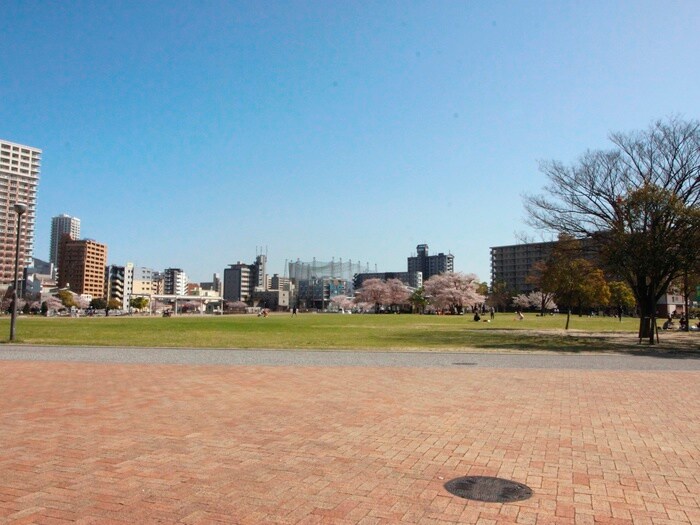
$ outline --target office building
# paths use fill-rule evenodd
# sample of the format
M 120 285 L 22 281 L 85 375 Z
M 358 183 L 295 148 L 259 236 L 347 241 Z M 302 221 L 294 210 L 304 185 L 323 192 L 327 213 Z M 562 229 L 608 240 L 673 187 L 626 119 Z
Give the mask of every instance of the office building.
M 60 242 L 58 263 L 60 270 L 58 274 L 58 288 L 68 288 L 73 292 L 79 295 L 88 295 L 94 298 L 105 298 L 105 268 L 107 260 L 107 246 L 90 239 L 78 240 L 71 239 L 69 235 L 65 233 Z
M 68 234 L 70 238 L 75 240 L 80 238 L 80 219 L 64 214 L 52 218 L 51 226 L 50 253 L 49 262 L 53 263 L 57 268 L 60 240 L 64 234 Z
M 31 147 L 6 141 L 0 139 L 0 284 L 13 283 L 16 277 L 21 278 L 24 267 L 31 264 L 33 252 L 37 188 L 40 170 L 41 150 Z M 17 236 L 17 215 L 13 206 L 19 202 L 26 204 L 28 209 L 22 216 L 22 223 L 19 247 L 19 266 L 17 277 L 14 272 Z

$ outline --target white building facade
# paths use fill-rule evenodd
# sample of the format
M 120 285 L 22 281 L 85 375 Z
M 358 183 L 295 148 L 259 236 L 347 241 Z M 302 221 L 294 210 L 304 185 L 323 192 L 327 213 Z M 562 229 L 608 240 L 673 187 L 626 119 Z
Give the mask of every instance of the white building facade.
M 164 272 L 164 294 L 169 295 L 187 295 L 187 289 L 188 279 L 186 274 L 182 269 L 176 268 L 167 268 Z
M 55 268 L 57 266 L 59 253 L 60 242 L 62 235 L 66 234 L 70 235 L 71 239 L 76 240 L 80 238 L 80 219 L 64 214 L 52 218 L 51 226 L 50 253 L 49 262 L 53 263 Z

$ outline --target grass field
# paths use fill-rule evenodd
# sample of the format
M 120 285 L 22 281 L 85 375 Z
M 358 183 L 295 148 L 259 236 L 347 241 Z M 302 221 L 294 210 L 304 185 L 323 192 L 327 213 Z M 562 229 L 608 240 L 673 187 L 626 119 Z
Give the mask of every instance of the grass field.
M 19 317 L 17 323 L 17 342 L 27 344 L 156 347 L 311 349 L 449 350 L 480 349 L 583 351 L 605 351 L 637 346 L 637 319 L 572 317 L 570 331 L 564 332 L 565 316 L 538 317 L 531 313 L 522 321 L 515 320 L 513 314 L 497 314 L 493 322 L 474 322 L 470 316 L 300 314 L 296 317 L 286 314 L 274 314 L 266 318 L 247 315 L 221 316 L 181 316 L 169 318 L 154 317 L 66 318 Z M 9 318 L 0 319 L 0 329 L 9 334 Z M 700 334 L 683 334 L 691 344 L 700 341 Z

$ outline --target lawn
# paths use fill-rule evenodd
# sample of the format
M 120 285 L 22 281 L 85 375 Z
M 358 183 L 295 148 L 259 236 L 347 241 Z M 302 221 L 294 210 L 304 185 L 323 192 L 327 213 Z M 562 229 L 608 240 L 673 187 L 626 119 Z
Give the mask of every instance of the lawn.
M 572 317 L 570 330 L 564 333 L 565 315 L 542 317 L 530 314 L 522 321 L 516 320 L 512 314 L 497 314 L 493 322 L 474 322 L 471 316 L 301 314 L 295 317 L 288 314 L 274 314 L 266 318 L 248 315 L 155 317 L 65 318 L 19 317 L 17 323 L 17 342 L 25 344 L 154 347 L 247 348 L 422 350 L 504 349 L 509 350 L 565 350 L 569 351 L 612 350 L 636 345 L 637 320 L 599 317 Z M 9 319 L 5 317 L 0 320 L 0 329 L 9 332 Z M 700 334 L 683 334 L 695 337 L 700 341 Z

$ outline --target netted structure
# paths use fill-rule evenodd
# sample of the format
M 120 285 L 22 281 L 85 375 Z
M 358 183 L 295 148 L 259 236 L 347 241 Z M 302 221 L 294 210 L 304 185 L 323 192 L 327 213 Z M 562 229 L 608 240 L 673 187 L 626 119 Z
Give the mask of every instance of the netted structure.
M 303 262 L 297 259 L 296 261 L 288 263 L 289 277 L 298 281 L 322 278 L 343 279 L 352 282 L 353 276 L 364 271 L 369 271 L 369 263 L 363 266 L 361 262 L 349 260 L 345 262 L 341 259 L 337 261 L 333 260 L 329 262 L 318 261 L 314 259 L 310 262 Z

